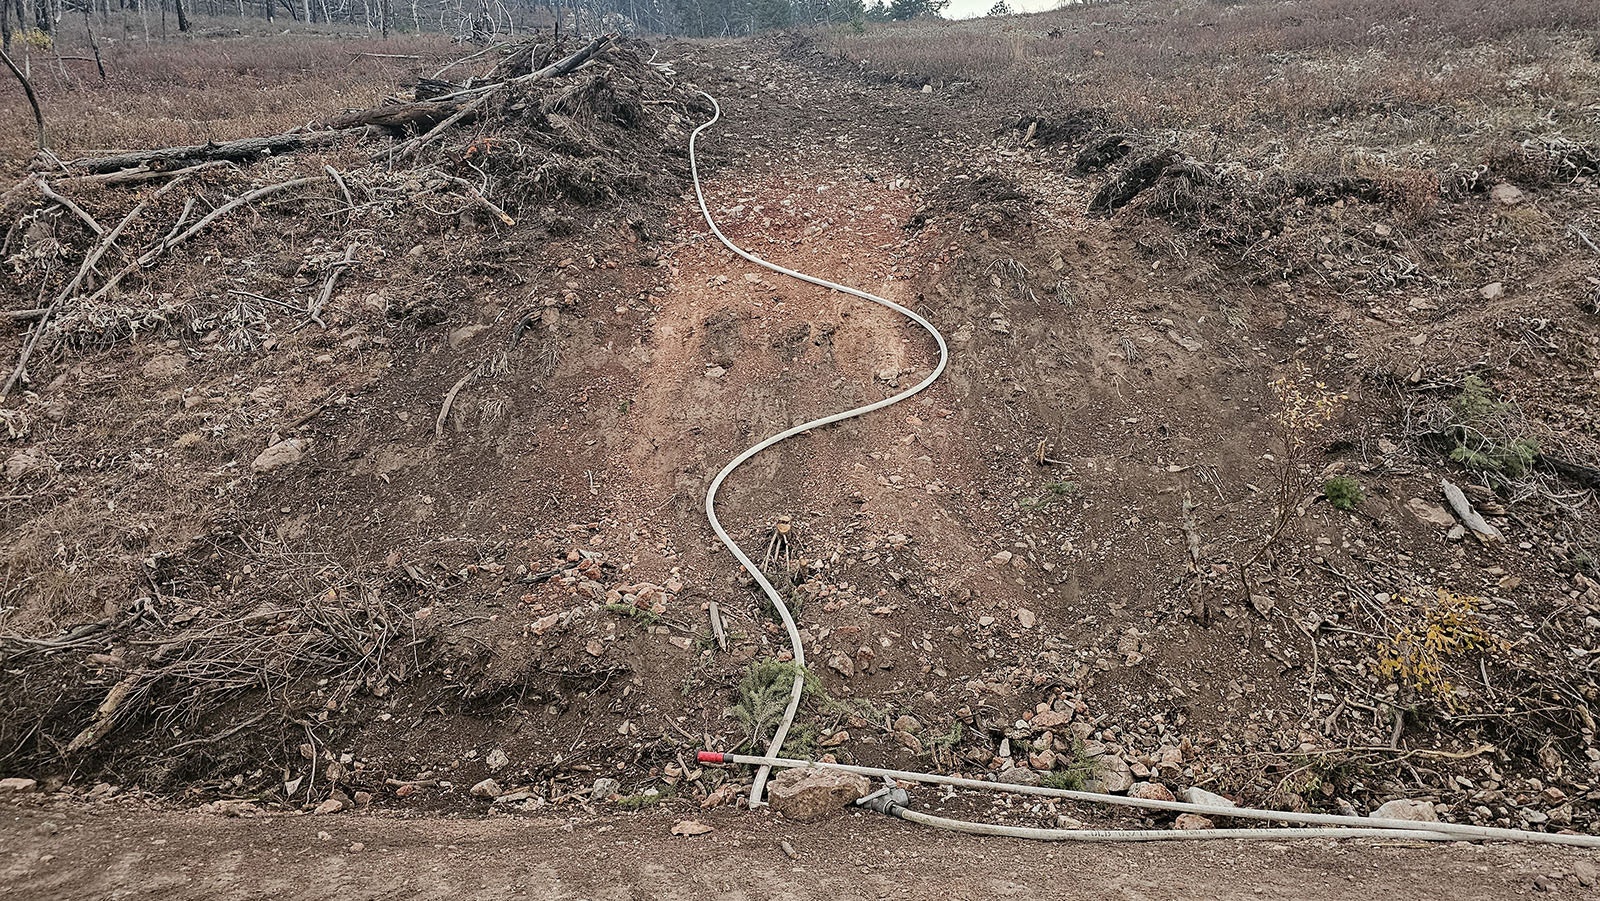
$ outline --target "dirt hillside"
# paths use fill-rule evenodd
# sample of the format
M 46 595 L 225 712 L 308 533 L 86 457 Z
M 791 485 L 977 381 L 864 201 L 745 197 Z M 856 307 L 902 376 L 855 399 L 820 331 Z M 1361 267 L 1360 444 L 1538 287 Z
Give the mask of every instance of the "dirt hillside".
M 729 532 L 786 587 L 815 677 L 788 753 L 1120 792 L 1204 788 L 1255 806 L 1346 813 L 1411 798 L 1455 822 L 1589 832 L 1597 826 L 1596 682 L 1600 344 L 1599 21 L 1588 5 L 1517 2 L 1479 22 L 1475 5 L 1127 3 L 1030 16 L 706 42 L 614 40 L 560 78 L 508 82 L 475 116 L 412 153 L 379 112 L 318 111 L 340 140 L 173 175 L 168 163 L 121 182 L 57 179 L 93 225 L 26 181 L 5 195 L 5 309 L 34 312 L 0 321 L 0 357 L 27 360 L 4 399 L 0 536 L 0 772 L 75 802 L 209 804 L 212 812 L 364 809 L 530 814 L 735 807 L 745 772 L 694 765 L 694 750 L 762 747 L 791 678 L 785 634 L 705 523 L 706 484 L 743 447 L 799 421 L 887 396 L 931 369 L 934 350 L 883 309 L 786 281 L 735 258 L 708 233 L 688 185 L 687 136 L 719 98 L 725 119 L 703 147 L 708 203 L 730 238 L 773 261 L 858 286 L 918 310 L 951 340 L 949 372 L 914 402 L 774 448 L 741 471 L 723 494 Z M 928 808 L 1025 824 L 1165 825 L 1168 818 L 927 794 Z M 535 41 L 450 89 L 514 79 L 583 46 Z M 385 110 L 442 118 L 426 67 Z M 232 199 L 271 188 L 179 244 L 171 239 Z

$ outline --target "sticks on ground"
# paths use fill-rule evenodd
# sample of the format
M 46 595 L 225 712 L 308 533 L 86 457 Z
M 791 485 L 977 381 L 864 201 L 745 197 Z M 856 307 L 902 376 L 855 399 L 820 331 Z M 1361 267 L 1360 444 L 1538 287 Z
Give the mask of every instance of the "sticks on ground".
M 75 202 L 57 193 L 44 177 L 34 176 L 41 194 L 60 205 L 75 215 L 86 224 L 93 233 L 98 236 L 103 236 L 105 232 L 103 228 L 91 215 Z
M 343 259 L 334 262 L 330 265 L 321 291 L 313 306 L 308 311 L 308 318 L 325 328 L 325 324 L 321 318 L 321 314 L 332 296 L 337 279 L 342 271 L 354 264 L 357 244 L 351 243 L 347 248 Z
M 0 391 L 0 400 L 4 399 L 24 376 L 27 364 L 54 313 L 68 300 L 74 297 L 86 278 L 127 227 L 155 200 L 178 186 L 185 179 L 181 177 L 168 183 L 140 202 L 87 254 L 74 277 L 45 309 L 22 348 L 17 365 Z M 125 277 L 134 272 L 148 267 L 170 250 L 186 241 L 218 219 L 246 204 L 278 192 L 322 181 L 321 175 L 288 180 L 250 191 L 219 207 L 186 229 L 169 234 L 114 274 L 87 299 L 91 302 L 98 301 L 116 288 Z
M 404 159 L 435 139 L 451 126 L 474 114 L 508 85 L 531 83 L 568 74 L 584 64 L 616 36 L 609 33 L 596 39 L 578 51 L 540 70 L 491 85 L 478 96 L 466 102 L 424 134 L 404 142 L 375 157 L 382 158 Z M 452 101 L 438 99 L 424 102 L 430 109 Z
M 364 126 L 318 131 L 301 131 L 215 143 L 172 147 L 132 152 L 103 157 L 76 159 L 65 164 L 70 171 L 81 173 L 109 173 L 138 168 L 170 168 L 175 164 L 191 162 L 224 162 L 243 163 L 255 161 L 266 156 L 332 145 L 344 141 L 358 141 L 374 135 L 374 131 Z
M 336 117 L 317 130 L 302 130 L 219 143 L 164 148 L 74 160 L 66 164 L 71 172 L 98 174 L 145 168 L 169 168 L 175 164 L 202 161 L 250 162 L 268 156 L 342 143 L 370 140 L 382 134 L 408 130 L 425 132 L 375 156 L 404 158 L 438 137 L 443 131 L 475 114 L 489 99 L 510 84 L 523 84 L 568 74 L 588 61 L 616 36 L 608 33 L 551 65 L 533 73 L 425 101 L 385 105 Z M 40 121 L 41 147 L 43 142 L 42 117 Z
M 436 420 L 436 440 L 443 440 L 445 426 L 457 395 L 471 380 L 479 369 L 475 367 L 465 375 L 448 391 L 444 397 L 441 408 Z
M 135 271 L 148 267 L 173 248 L 185 242 L 215 221 L 242 206 L 278 192 L 323 181 L 321 175 L 293 179 L 265 186 L 246 193 L 219 207 L 176 235 L 170 235 L 147 250 L 133 261 L 118 271 L 88 299 L 92 302 L 101 299 L 111 291 L 128 275 Z
M 102 257 L 131 222 L 138 218 L 149 204 L 180 184 L 184 180 L 180 178 L 169 183 L 138 203 L 134 207 L 85 257 L 76 274 L 44 310 L 21 349 L 18 361 L 10 376 L 0 390 L 0 401 L 5 399 L 26 373 L 27 364 L 53 314 L 68 298 L 72 297 Z
M 475 186 L 469 180 L 444 173 L 440 173 L 447 179 L 461 186 L 473 200 L 493 215 L 506 226 L 515 226 L 515 219 L 490 200 Z

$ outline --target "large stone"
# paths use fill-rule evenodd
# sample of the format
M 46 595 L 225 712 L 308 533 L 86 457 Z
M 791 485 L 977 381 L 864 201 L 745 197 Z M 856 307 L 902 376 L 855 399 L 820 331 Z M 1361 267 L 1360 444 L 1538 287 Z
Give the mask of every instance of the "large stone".
M 263 451 L 252 463 L 252 469 L 256 472 L 266 472 L 299 462 L 310 444 L 308 440 L 295 437 L 275 443 Z
M 1101 793 L 1120 793 L 1128 791 L 1135 782 L 1128 763 L 1122 758 L 1109 754 L 1098 759 L 1099 768 L 1088 783 L 1089 790 Z
M 1590 861 L 1583 859 L 1579 859 L 1573 862 L 1573 873 L 1580 884 L 1585 887 L 1593 886 L 1598 878 L 1596 865 Z
M 1421 822 L 1438 822 L 1438 817 L 1434 807 L 1431 803 L 1406 799 L 1398 799 L 1384 803 L 1371 816 L 1377 819 L 1388 819 Z
M 1035 715 L 1030 724 L 1034 729 L 1058 729 L 1071 723 L 1073 714 L 1069 712 L 1052 711 L 1040 713 Z
M 1456 524 L 1456 520 L 1452 514 L 1441 506 L 1419 498 L 1411 498 L 1406 503 L 1407 510 L 1423 523 L 1437 526 L 1443 528 L 1448 528 Z
M 806 768 L 786 769 L 768 784 L 768 801 L 773 809 L 790 819 L 802 822 L 809 822 L 828 816 L 853 803 L 871 792 L 871 783 L 863 776 L 838 771 Z
M 1490 189 L 1490 199 L 1499 204 L 1509 206 L 1520 204 L 1525 200 L 1525 193 L 1520 188 L 1508 183 L 1498 183 Z
M 483 334 L 491 330 L 492 326 L 480 324 L 461 326 L 451 331 L 448 336 L 449 346 L 453 349 L 459 349 L 465 345 L 470 343 Z
M 35 779 L 14 777 L 10 778 L 0 779 L 0 794 L 7 794 L 31 792 L 37 789 L 38 784 Z
M 55 468 L 54 461 L 43 451 L 37 447 L 16 451 L 6 459 L 3 469 L 4 478 L 9 481 L 17 481 L 30 476 L 50 472 Z
M 472 786 L 469 791 L 472 796 L 476 797 L 493 799 L 499 797 L 503 792 L 502 788 L 498 781 L 492 778 L 487 778 Z
M 1227 798 L 1212 792 L 1196 787 L 1190 787 L 1180 791 L 1180 799 L 1188 803 L 1208 807 L 1236 807 L 1235 803 Z
M 1168 802 L 1176 800 L 1172 792 L 1165 786 L 1159 783 L 1149 782 L 1137 782 L 1130 786 L 1127 793 L 1130 798 Z
M 1174 828 L 1178 830 L 1202 830 L 1214 828 L 1213 821 L 1201 815 L 1186 813 L 1180 815 L 1175 819 Z
M 1022 766 L 1015 766 L 1002 771 L 997 778 L 1000 783 L 1017 785 L 1038 786 L 1043 778 L 1039 772 Z

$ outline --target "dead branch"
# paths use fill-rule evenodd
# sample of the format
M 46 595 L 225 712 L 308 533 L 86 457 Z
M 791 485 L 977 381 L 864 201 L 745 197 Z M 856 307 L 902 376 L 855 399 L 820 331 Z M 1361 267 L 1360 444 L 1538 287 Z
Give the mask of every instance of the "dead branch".
M 0 48 L 0 58 L 23 87 L 27 99 L 31 107 L 36 124 L 38 149 L 44 152 L 47 148 L 45 124 L 39 100 L 29 80 L 5 51 Z
M 45 310 L 22 349 L 16 366 L 0 392 L 0 400 L 4 399 L 20 380 L 26 370 L 26 365 L 45 330 L 51 316 L 65 301 L 74 296 L 89 273 L 122 232 L 149 204 L 182 182 L 181 177 L 163 186 L 138 204 L 124 218 L 85 258 L 74 277 Z M 150 266 L 168 251 L 186 241 L 218 219 L 241 206 L 277 192 L 321 181 L 321 176 L 288 180 L 251 191 L 219 207 L 182 232 L 175 235 L 171 233 L 114 274 L 87 300 L 98 301 L 116 288 L 127 275 Z
M 207 170 L 233 166 L 231 161 L 218 160 L 178 169 L 160 169 L 130 168 L 84 175 L 75 175 L 60 177 L 55 180 L 55 185 L 120 185 L 169 178 L 175 178 Z
M 340 173 L 335 168 L 328 164 L 324 164 L 324 170 L 335 182 L 340 189 L 346 201 L 347 207 L 354 208 L 354 203 L 352 195 L 346 183 Z
M 88 299 L 92 302 L 99 300 L 116 287 L 123 278 L 135 271 L 148 267 L 173 248 L 185 242 L 215 221 L 242 206 L 278 192 L 319 182 L 323 180 L 321 175 L 294 179 L 269 185 L 246 193 L 219 207 L 176 236 L 169 235 L 117 272 L 98 290 Z
M 0 311 L 0 319 L 19 321 L 37 318 L 46 314 L 46 308 L 36 308 L 34 309 L 29 309 L 9 311 Z
M 419 130 L 431 127 L 460 109 L 462 104 L 446 100 L 429 100 L 395 104 L 347 113 L 329 120 L 327 124 L 330 128 L 340 130 L 362 127 L 373 127 L 391 131 Z
M 32 638 L 21 636 L 0 636 L 0 659 L 0 663 L 11 665 L 30 655 L 77 648 L 101 640 L 100 635 L 113 625 L 111 617 L 72 628 L 59 635 L 45 638 Z
M 531 83 L 568 74 L 585 63 L 614 38 L 615 34 L 607 34 L 596 39 L 578 51 L 540 70 L 489 86 L 478 96 L 461 106 L 426 133 L 397 145 L 384 154 L 377 154 L 375 158 L 391 157 L 395 159 L 403 159 L 442 134 L 446 129 L 474 113 L 508 85 Z M 423 102 L 430 108 L 449 104 L 452 97 Z
M 443 177 L 460 186 L 468 193 L 471 198 L 493 215 L 506 226 L 514 226 L 516 223 L 515 219 L 481 193 L 479 189 L 466 179 L 444 173 L 440 173 Z
M 423 101 L 385 105 L 334 117 L 320 129 L 295 131 L 226 142 L 153 149 L 71 161 L 65 165 L 70 172 L 94 174 L 169 168 L 175 164 L 197 161 L 247 163 L 269 156 L 350 141 L 368 140 L 384 132 L 427 130 L 373 158 L 402 158 L 432 141 L 450 127 L 469 118 L 507 86 L 525 84 L 566 75 L 579 68 L 617 36 L 607 33 L 566 57 L 533 73 Z M 41 149 L 43 145 L 42 113 L 40 120 Z
M 358 141 L 373 136 L 375 131 L 362 126 L 313 131 L 297 131 L 225 142 L 144 150 L 103 157 L 76 159 L 65 164 L 69 171 L 84 173 L 110 173 L 128 170 L 170 168 L 174 164 L 196 161 L 247 163 L 268 156 L 325 146 L 349 140 Z
M 35 180 L 42 194 L 71 212 L 86 224 L 95 235 L 104 236 L 104 230 L 94 218 L 80 206 L 72 200 L 61 195 L 54 190 L 47 180 L 39 176 L 35 176 Z
M 441 79 L 444 73 L 455 67 L 482 57 L 502 47 L 504 43 L 494 43 L 468 56 L 457 59 L 447 64 L 433 74 L 432 78 L 436 80 Z
M 321 326 L 326 327 L 321 318 L 321 313 L 332 296 L 336 281 L 341 272 L 353 264 L 357 245 L 353 242 L 347 248 L 343 259 L 332 263 L 329 267 L 326 278 L 318 299 L 315 304 L 308 312 L 309 319 L 316 322 Z
M 1478 536 L 1484 540 L 1500 540 L 1503 536 L 1497 528 L 1485 520 L 1473 507 L 1459 487 L 1447 480 L 1441 480 L 1441 489 L 1451 507 L 1459 518 Z
M 445 395 L 441 408 L 436 420 L 436 439 L 443 439 L 445 424 L 457 395 L 469 382 L 477 371 L 475 367 L 461 378 Z
M 51 317 L 61 304 L 75 293 L 106 251 L 112 246 L 126 227 L 140 215 L 149 204 L 181 183 L 181 177 L 163 186 L 150 196 L 140 201 L 85 257 L 73 279 L 60 291 L 39 317 L 30 335 L 23 345 L 16 365 L 0 392 L 0 400 L 4 400 L 26 372 L 26 366 Z

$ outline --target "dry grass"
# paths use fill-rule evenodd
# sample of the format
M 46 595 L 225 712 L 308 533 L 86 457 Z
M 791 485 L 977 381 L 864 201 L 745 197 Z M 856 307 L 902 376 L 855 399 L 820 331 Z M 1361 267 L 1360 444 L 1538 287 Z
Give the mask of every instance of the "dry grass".
M 297 34 L 265 36 L 188 37 L 145 43 L 136 36 L 116 43 L 101 39 L 109 80 L 102 84 L 91 61 L 57 63 L 51 51 L 32 52 L 33 81 L 44 106 L 52 149 L 64 159 L 104 150 L 200 143 L 280 132 L 344 109 L 369 107 L 415 73 L 429 74 L 462 52 L 440 35 L 399 36 L 386 40 L 328 35 Z M 0 155 L 13 171 L 21 168 L 31 154 L 33 137 L 27 104 L 13 82 L 0 90 L 0 120 L 14 124 L 0 131 Z M 87 55 L 84 37 L 70 33 L 59 41 L 62 55 Z M 416 60 L 365 56 L 361 54 L 416 56 Z
M 1340 148 L 1368 147 L 1401 167 L 1429 161 L 1392 156 L 1435 156 L 1464 135 L 1479 149 L 1485 127 L 1509 137 L 1520 129 L 1597 131 L 1590 101 L 1600 69 L 1600 4 L 1579 0 L 1515 0 L 1487 5 L 1469 0 L 1298 0 L 1230 4 L 1162 1 L 1075 8 L 1051 13 L 958 23 L 922 22 L 874 26 L 861 35 L 842 30 L 825 37 L 830 50 L 887 79 L 947 86 L 963 83 L 985 103 L 1007 114 L 1059 114 L 1082 108 L 1105 108 L 1124 128 L 1204 132 L 1206 147 L 1194 146 L 1189 152 L 1282 152 L 1285 127 L 1339 133 Z M 1331 173 L 1351 166 L 1342 153 L 1324 161 Z M 1312 142 L 1293 152 L 1317 151 Z

